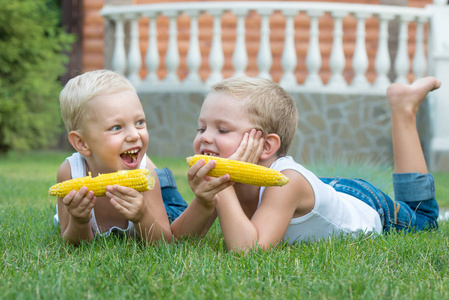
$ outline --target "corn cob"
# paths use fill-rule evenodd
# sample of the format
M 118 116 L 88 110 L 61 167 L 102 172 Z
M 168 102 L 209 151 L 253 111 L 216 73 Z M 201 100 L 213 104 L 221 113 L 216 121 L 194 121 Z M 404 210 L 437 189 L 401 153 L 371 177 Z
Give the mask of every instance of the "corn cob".
M 104 196 L 106 192 L 106 186 L 115 184 L 132 188 L 140 192 L 146 191 L 152 189 L 155 183 L 154 177 L 150 173 L 149 169 L 137 169 L 133 170 L 121 170 L 113 173 L 101 174 L 95 177 L 89 176 L 64 181 L 50 187 L 48 195 L 63 197 L 73 190 L 78 190 L 82 187 L 85 186 L 94 192 L 95 196 Z
M 203 159 L 207 162 L 212 160 L 216 161 L 216 166 L 206 175 L 214 177 L 219 177 L 226 174 L 230 174 L 230 181 L 252 185 L 261 186 L 282 186 L 288 183 L 289 179 L 281 173 L 279 171 L 262 166 L 245 162 L 212 156 L 204 155 L 196 155 L 185 158 L 190 167 L 195 164 L 198 160 Z

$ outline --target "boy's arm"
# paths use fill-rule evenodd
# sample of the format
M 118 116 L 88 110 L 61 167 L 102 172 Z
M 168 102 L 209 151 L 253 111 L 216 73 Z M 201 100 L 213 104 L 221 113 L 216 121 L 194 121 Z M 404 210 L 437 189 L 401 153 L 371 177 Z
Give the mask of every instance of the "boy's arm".
M 61 230 L 61 237 L 72 244 L 79 244 L 80 241 L 85 240 L 92 240 L 94 236 L 90 225 L 91 211 L 95 202 L 95 200 L 92 192 L 87 193 L 87 188 L 84 187 L 77 192 L 72 190 L 68 195 L 63 198 L 58 197 L 58 213 Z M 72 179 L 70 165 L 68 161 L 64 161 L 58 169 L 57 178 L 57 183 L 67 180 Z
M 226 244 L 229 250 L 245 251 L 258 246 L 264 249 L 274 246 L 282 241 L 291 220 L 293 216 L 298 217 L 306 214 L 311 211 L 314 205 L 314 194 L 312 188 L 306 179 L 298 173 L 292 170 L 286 170 L 281 172 L 291 180 L 288 184 L 282 187 L 267 187 L 264 192 L 263 198 L 260 205 L 252 216 L 248 218 L 241 206 L 235 192 L 234 188 L 228 188 L 219 194 L 218 209 L 218 215 Z
M 212 225 L 217 216 L 216 211 L 217 193 L 233 184 L 233 183 L 228 180 L 230 179 L 229 175 L 225 175 L 218 178 L 212 178 L 205 175 L 215 166 L 217 162 L 213 161 L 206 164 L 204 160 L 199 160 L 196 164 L 191 167 L 188 172 L 188 178 L 189 184 L 195 196 L 192 202 L 186 209 L 171 225 L 175 237 L 181 237 L 191 235 L 204 235 Z
M 171 241 L 172 237 L 172 233 L 165 208 L 163 203 L 159 180 L 154 169 L 148 167 L 155 178 L 155 184 L 154 188 L 143 193 L 138 192 L 134 189 L 117 185 L 107 187 L 107 191 L 106 196 L 110 197 L 112 205 L 129 220 L 133 222 L 135 227 L 141 238 L 149 243 L 160 240 Z

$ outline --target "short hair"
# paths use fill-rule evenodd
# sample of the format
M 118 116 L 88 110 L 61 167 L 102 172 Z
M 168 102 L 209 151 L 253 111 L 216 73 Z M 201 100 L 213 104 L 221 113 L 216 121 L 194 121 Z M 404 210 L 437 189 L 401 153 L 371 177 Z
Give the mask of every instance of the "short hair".
M 61 92 L 59 97 L 61 114 L 64 124 L 68 132 L 80 129 L 87 117 L 87 112 L 86 110 L 87 102 L 97 96 L 111 94 L 128 90 L 133 91 L 137 93 L 135 88 L 130 81 L 123 76 L 115 72 L 108 70 L 95 70 L 77 76 L 69 80 Z
M 242 102 L 242 106 L 250 121 L 257 129 L 262 131 L 264 135 L 272 133 L 277 134 L 280 138 L 281 145 L 277 153 L 280 156 L 285 156 L 291 144 L 295 134 L 297 126 L 298 112 L 293 98 L 281 87 L 276 83 L 267 79 L 247 77 L 232 77 L 219 82 L 211 87 L 211 92 L 220 93 L 227 95 Z

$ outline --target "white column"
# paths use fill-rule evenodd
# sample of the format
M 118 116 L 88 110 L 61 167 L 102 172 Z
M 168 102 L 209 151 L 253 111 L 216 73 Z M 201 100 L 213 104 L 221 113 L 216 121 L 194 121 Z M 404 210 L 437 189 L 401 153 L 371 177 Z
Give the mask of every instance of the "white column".
M 272 13 L 272 9 L 260 9 L 256 11 L 261 15 L 262 21 L 261 19 L 260 37 L 259 52 L 258 50 L 257 61 L 259 72 L 258 77 L 263 78 L 270 79 L 271 81 L 271 76 L 270 71 L 272 63 L 272 57 L 270 41 L 270 21 L 269 19 Z
M 449 91 L 449 75 L 449 37 L 448 33 L 449 23 L 449 7 L 446 3 L 446 1 L 441 3 L 434 1 L 435 5 L 430 6 L 431 16 L 430 22 L 431 38 L 428 42 L 429 54 L 429 62 L 432 66 L 432 75 L 442 81 L 441 88 L 429 94 L 429 103 L 430 117 L 433 127 L 433 134 L 430 145 L 430 167 L 432 171 L 441 170 L 448 171 L 448 165 L 442 166 L 437 159 L 436 153 L 445 154 L 443 158 L 447 158 L 449 154 L 449 103 L 448 99 Z
M 379 30 L 378 47 L 376 56 L 375 61 L 375 68 L 377 75 L 376 79 L 374 83 L 374 87 L 380 89 L 386 89 L 391 82 L 390 81 L 387 75 L 390 70 L 391 66 L 391 62 L 388 45 L 388 36 L 389 38 L 388 29 L 389 21 L 393 19 L 395 15 L 389 14 L 382 14 L 378 16 L 380 22 L 379 25 Z
M 416 22 L 416 26 L 415 47 L 415 52 L 413 60 L 413 71 L 416 79 L 423 77 L 425 75 L 427 67 L 426 57 L 424 51 L 424 35 L 423 31 L 424 23 L 428 21 L 428 17 L 419 17 Z
M 164 80 L 164 83 L 169 84 L 179 84 L 179 78 L 177 72 L 179 66 L 180 60 L 177 39 L 177 23 L 178 11 L 166 11 L 165 14 L 169 19 L 169 36 L 168 47 L 165 59 L 165 64 L 168 72 Z
M 400 15 L 400 22 L 398 42 L 398 48 L 395 62 L 395 66 L 396 78 L 395 82 L 407 84 L 409 83 L 407 76 L 410 69 L 410 65 L 408 49 L 408 23 L 412 20 L 411 16 Z
M 189 72 L 186 78 L 183 83 L 185 85 L 201 85 L 201 79 L 198 73 L 201 65 L 201 55 L 199 43 L 198 17 L 200 13 L 198 10 L 189 10 L 185 12 L 190 18 L 190 38 L 189 47 L 187 55 L 187 64 Z
M 124 74 L 126 67 L 126 57 L 124 41 L 124 21 L 122 16 L 117 16 L 113 18 L 115 25 L 115 39 L 114 50 L 111 63 L 112 69 L 116 72 L 120 74 Z
M 221 24 L 221 19 L 223 11 L 219 9 L 215 10 L 208 11 L 213 17 L 214 21 L 213 22 L 213 34 L 212 45 L 211 50 L 209 56 L 209 62 L 211 73 L 209 77 L 206 82 L 207 85 L 210 86 L 223 79 L 222 70 L 224 63 L 224 56 L 222 47 Z
M 330 59 L 330 67 L 332 74 L 328 84 L 330 86 L 338 88 L 344 88 L 348 85 L 342 74 L 344 70 L 345 66 L 345 56 L 343 46 L 343 42 L 342 38 L 343 36 L 343 32 L 342 19 L 347 16 L 347 12 L 343 11 L 336 11 L 330 13 L 334 19 L 333 44 Z
M 315 86 L 319 87 L 323 85 L 322 81 L 318 73 L 321 67 L 321 54 L 319 44 L 319 34 L 318 19 L 324 12 L 316 10 L 307 11 L 310 18 L 310 33 L 309 46 L 306 58 L 306 64 L 308 71 L 308 75 L 305 81 L 305 86 L 312 87 L 310 86 Z
M 154 85 L 159 82 L 159 78 L 157 74 L 157 71 L 159 67 L 160 62 L 160 58 L 158 49 L 157 36 L 157 13 L 152 13 L 147 15 L 149 19 L 149 26 L 148 30 L 149 34 L 148 42 L 148 46 L 145 58 L 145 63 L 148 73 L 143 84 L 148 85 Z
M 131 20 L 130 35 L 130 45 L 127 62 L 128 66 L 128 78 L 135 86 L 139 84 L 141 80 L 139 73 L 142 65 L 142 61 L 141 57 L 139 35 L 139 26 L 138 22 L 141 16 L 137 14 L 133 14 L 127 18 Z
M 368 68 L 368 58 L 366 50 L 365 39 L 366 32 L 365 31 L 365 19 L 370 17 L 371 13 L 360 12 L 356 12 L 355 16 L 357 20 L 356 42 L 355 51 L 353 57 L 353 67 L 355 75 L 351 85 L 357 88 L 365 88 L 369 87 L 369 83 L 366 77 L 366 72 Z
M 248 56 L 246 47 L 245 32 L 245 20 L 249 10 L 247 9 L 236 9 L 232 11 L 237 17 L 236 36 L 236 41 L 232 59 L 234 70 L 234 76 L 244 76 L 248 63 Z
M 280 81 L 280 85 L 284 87 L 297 85 L 297 80 L 294 72 L 297 65 L 297 58 L 295 46 L 294 35 L 294 18 L 298 12 L 291 10 L 283 10 L 282 12 L 286 19 L 285 29 L 284 48 L 282 54 L 281 62 L 283 70 L 284 71 Z

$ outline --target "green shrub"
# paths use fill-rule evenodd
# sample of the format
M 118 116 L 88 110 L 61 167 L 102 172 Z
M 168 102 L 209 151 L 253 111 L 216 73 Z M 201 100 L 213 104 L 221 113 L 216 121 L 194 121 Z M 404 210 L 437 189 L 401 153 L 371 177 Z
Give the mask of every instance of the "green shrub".
M 63 127 L 60 120 L 58 98 L 59 93 L 62 87 L 58 79 L 65 71 L 64 63 L 67 62 L 67 56 L 62 53 L 69 49 L 74 37 L 66 33 L 60 26 L 60 8 L 55 0 L 22 0 L 18 1 L 0 0 L 0 144 L 0 153 L 4 153 L 10 150 L 24 150 L 40 148 L 51 145 Z

